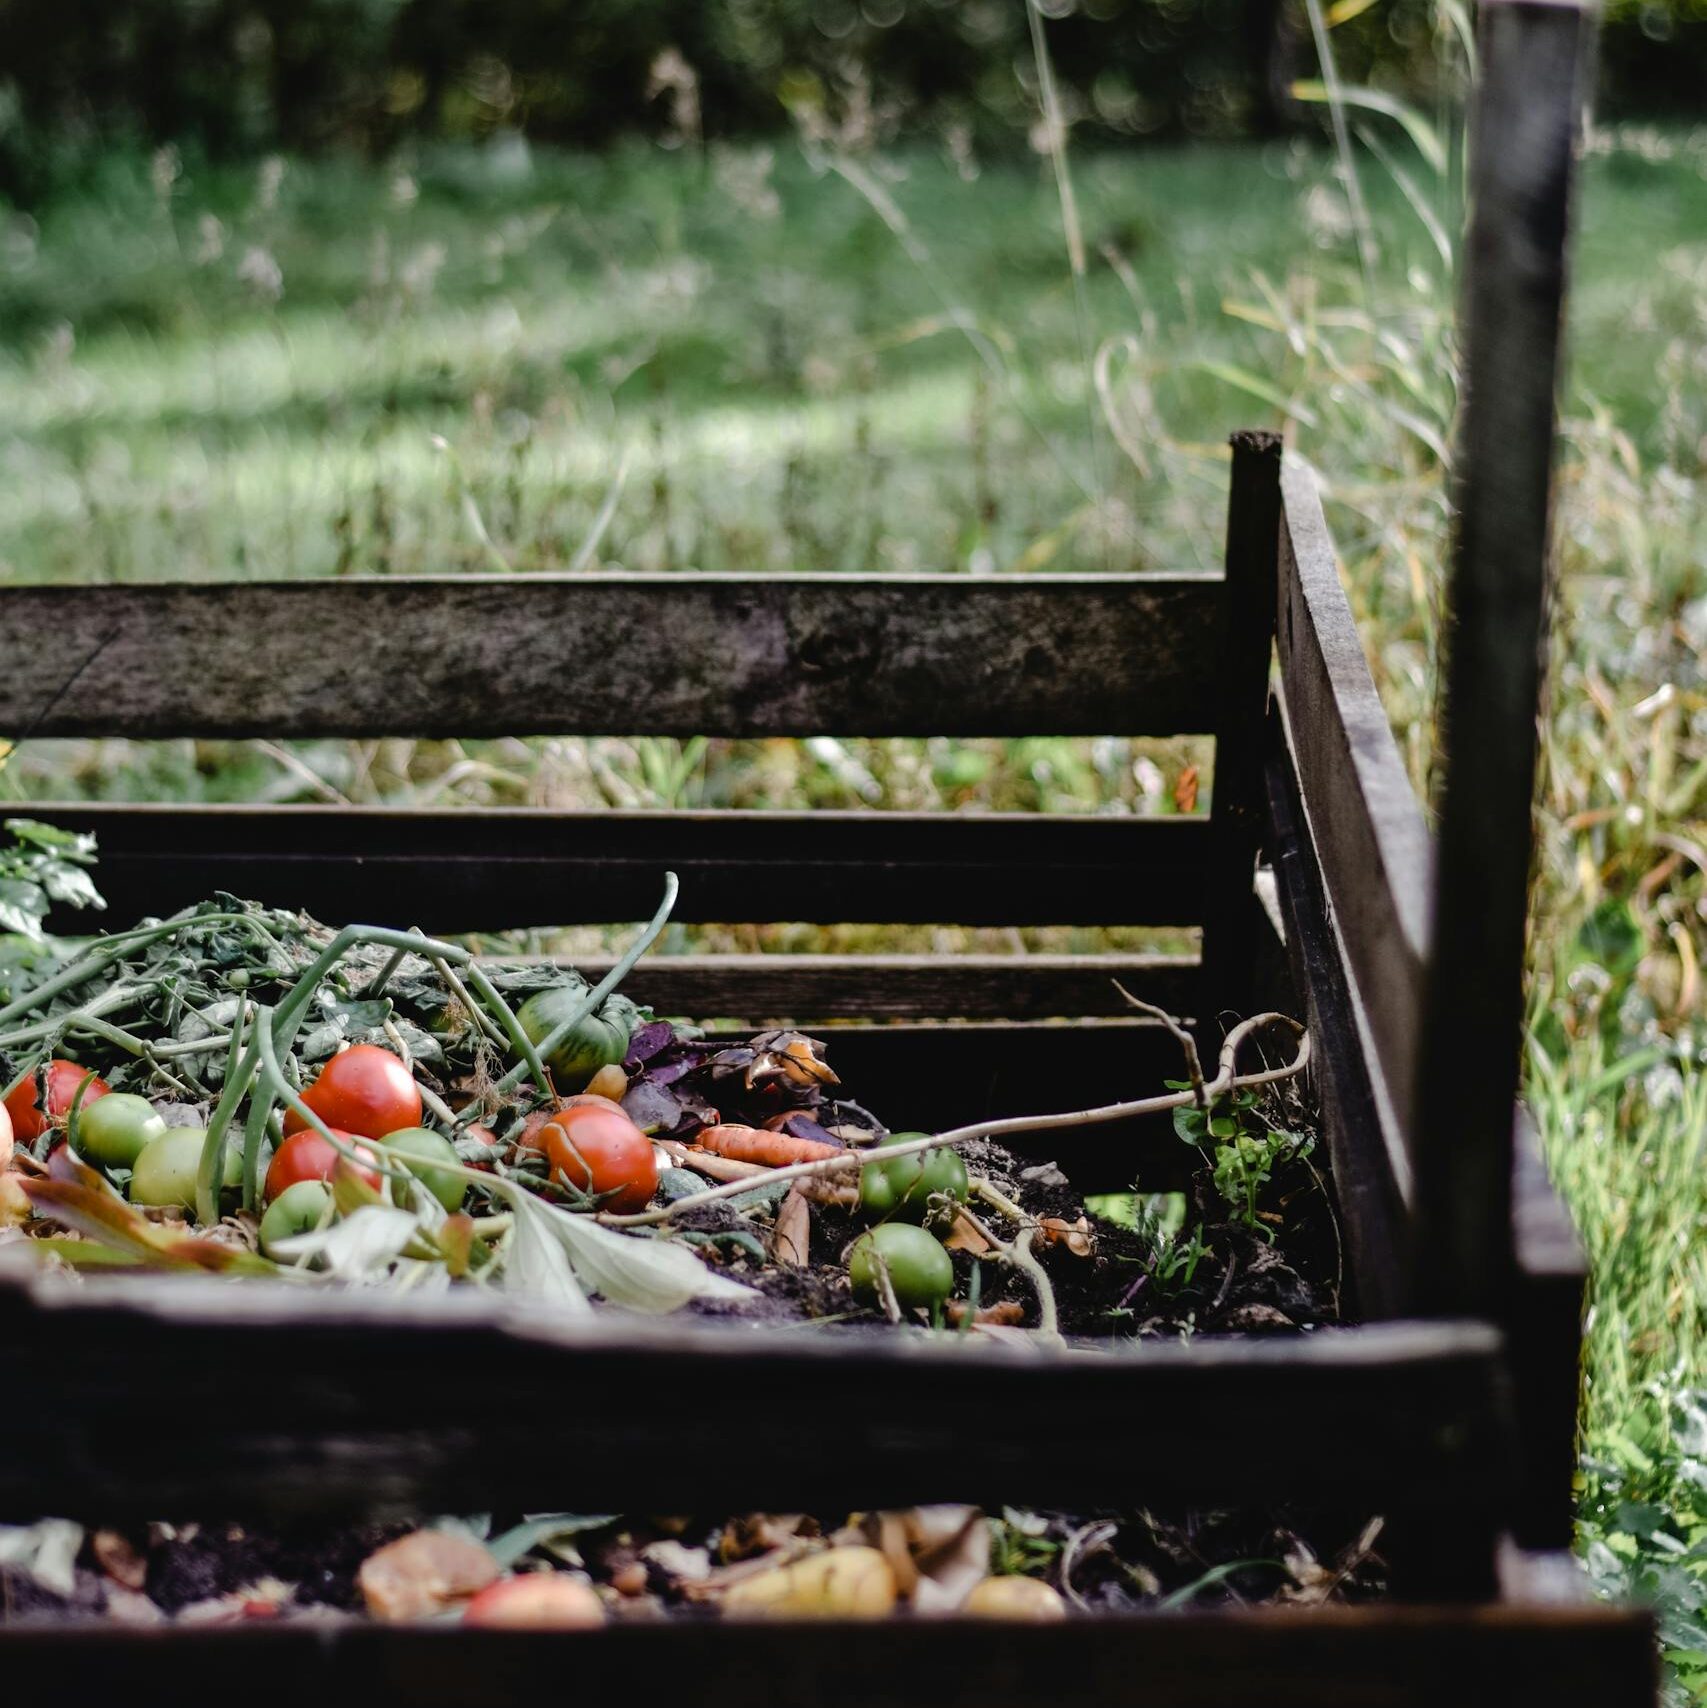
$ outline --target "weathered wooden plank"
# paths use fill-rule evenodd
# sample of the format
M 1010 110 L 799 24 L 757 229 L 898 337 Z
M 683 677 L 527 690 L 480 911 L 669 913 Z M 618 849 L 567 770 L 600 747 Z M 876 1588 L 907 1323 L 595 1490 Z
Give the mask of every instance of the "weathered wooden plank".
M 123 1701 L 132 1708 L 179 1708 L 186 1677 L 239 1679 L 249 1708 L 294 1708 L 304 1700 L 407 1704 L 412 1708 L 530 1708 L 561 1695 L 565 1678 L 587 1697 L 657 1708 L 679 1701 L 686 1680 L 701 1708 L 913 1708 L 985 1708 L 996 1702 L 1066 1701 L 1074 1708 L 1126 1708 L 1136 1697 L 1178 1708 L 1437 1708 L 1448 1702 L 1532 1702 L 1554 1708 L 1652 1708 L 1655 1669 L 1649 1617 L 1630 1610 L 1529 1601 L 1473 1609 L 1384 1605 L 1102 1617 L 1051 1626 L 906 1618 L 854 1636 L 846 1625 L 629 1621 L 594 1632 L 534 1633 L 249 1621 L 239 1627 L 22 1628 L 0 1631 L 0 1651 L 13 1677 L 51 1678 L 69 1702 Z
M 1308 469 L 1294 466 L 1283 472 L 1284 520 L 1281 542 L 1278 637 L 1282 701 L 1288 736 L 1335 927 L 1346 956 L 1388 1092 L 1402 1122 L 1409 1117 L 1413 1089 L 1431 884 L 1429 841 L 1422 814 L 1372 679 L 1341 584 L 1314 477 Z
M 1368 1320 L 1390 1317 L 1404 1311 L 1410 1276 L 1408 1249 L 1410 1230 L 1404 1195 L 1408 1177 L 1398 1125 L 1375 1091 L 1374 1075 L 1378 1073 L 1358 1023 L 1357 1006 L 1340 938 L 1334 932 L 1315 849 L 1308 838 L 1296 777 L 1278 722 L 1272 729 L 1266 780 L 1268 800 L 1267 848 L 1282 908 L 1294 987 L 1303 993 L 1314 1048 L 1313 1069 L 1357 1315 Z
M 740 1018 L 751 1022 L 908 1019 L 1033 1020 L 1070 1016 L 1116 1017 L 1130 1012 L 1116 984 L 1178 1016 L 1194 1015 L 1200 963 L 1190 956 L 1096 954 L 1080 955 L 654 955 L 628 975 L 622 988 L 637 1001 L 671 1016 Z M 573 963 L 590 978 L 600 978 L 613 961 L 576 957 Z
M 317 1519 L 340 1513 L 569 1510 L 591 1498 L 583 1467 L 598 1465 L 598 1504 L 605 1510 L 696 1511 L 707 1501 L 703 1455 L 682 1452 L 684 1394 L 738 1396 L 744 1448 L 718 1467 L 717 1507 L 825 1511 L 938 1500 L 1101 1507 L 1157 1501 L 1331 1500 L 1338 1510 L 1390 1510 L 1437 1500 L 1471 1516 L 1501 1499 L 1499 1336 L 1480 1324 L 1398 1324 L 1284 1337 L 1141 1341 L 1096 1351 L 1030 1350 L 947 1336 L 929 1340 L 704 1322 L 561 1318 L 474 1291 L 431 1299 L 349 1292 L 336 1298 L 281 1287 L 134 1276 L 18 1288 L 0 1275 L 0 1350 L 10 1367 L 48 1372 L 8 1424 L 8 1452 L 0 1461 L 0 1518 L 52 1513 L 113 1523 L 149 1516 Z M 493 1451 L 493 1419 L 526 1419 L 528 1452 Z M 289 1382 L 233 1383 L 230 1372 L 252 1366 L 258 1345 Z M 112 1416 L 126 1417 L 126 1453 L 112 1453 Z M 836 1451 L 828 1452 L 815 1420 L 832 1420 Z M 1252 1429 L 1251 1419 L 1287 1420 L 1287 1427 Z
M 1155 1095 L 1184 1073 L 1180 1046 L 1154 1021 L 1093 1019 L 1065 1023 L 977 1022 L 843 1025 L 822 1030 L 829 1060 L 849 1094 L 897 1130 L 938 1130 L 982 1119 L 1089 1107 Z M 1023 1155 L 1057 1161 L 1081 1191 L 1182 1189 L 1199 1158 L 1179 1142 L 1166 1115 L 1012 1139 L 1010 1147 Z
M 1564 1204 L 1548 1179 L 1538 1134 L 1525 1111 L 1517 1112 L 1513 1150 L 1512 1235 L 1517 1273 L 1508 1320 L 1508 1355 L 1512 1368 L 1514 1414 L 1523 1486 L 1511 1522 L 1516 1541 L 1530 1549 L 1569 1549 L 1576 1525 L 1573 1493 L 1583 1320 L 1588 1276 L 1587 1257 Z
M 1270 669 L 1275 629 L 1282 445 L 1278 434 L 1241 431 L 1233 435 L 1225 555 L 1226 596 L 1222 638 L 1212 672 L 1221 686 L 1214 769 L 1212 873 L 1204 935 L 1204 1031 L 1213 1039 L 1213 1014 L 1222 1011 L 1249 1013 L 1259 904 L 1253 890 L 1256 858 L 1264 821 L 1264 768 Z
M 1481 8 L 1482 71 L 1472 120 L 1471 205 L 1462 310 L 1465 381 L 1453 468 L 1457 518 L 1444 691 L 1437 891 L 1413 1119 L 1419 1234 L 1416 1259 L 1428 1302 L 1441 1312 L 1504 1312 L 1515 1277 L 1511 1228 L 1512 1105 L 1519 1083 L 1538 719 L 1543 678 L 1556 405 L 1573 172 L 1593 29 L 1593 11 L 1578 4 L 1536 5 L 1498 0 Z
M 38 817 L 97 835 L 108 928 L 192 903 L 219 889 L 340 923 L 353 919 L 448 933 L 622 921 L 650 916 L 668 869 L 682 878 L 675 918 L 685 922 L 949 923 L 971 925 L 1189 925 L 1202 918 L 1208 819 L 824 812 L 659 812 L 561 814 L 527 809 L 412 810 L 387 808 L 55 805 L 31 806 Z M 64 928 L 88 930 L 88 915 L 64 918 Z
M 1222 589 L 1218 577 L 1078 576 L 968 578 L 936 575 L 763 577 L 683 573 L 658 575 L 487 575 L 93 587 L 30 586 L 0 590 L 0 728 L 5 734 L 167 736 L 485 736 L 529 734 L 897 735 L 1160 734 L 1211 729 L 1218 679 L 1204 667 L 1216 639 Z

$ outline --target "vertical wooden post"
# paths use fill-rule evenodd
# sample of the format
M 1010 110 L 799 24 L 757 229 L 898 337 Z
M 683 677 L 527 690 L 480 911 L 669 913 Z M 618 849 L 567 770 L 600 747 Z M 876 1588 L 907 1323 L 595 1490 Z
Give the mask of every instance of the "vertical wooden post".
M 1532 818 L 1545 647 L 1555 416 L 1573 167 L 1593 17 L 1584 0 L 1484 0 L 1481 10 L 1482 73 L 1471 128 L 1471 208 L 1462 302 L 1464 383 L 1454 473 L 1457 526 L 1449 605 L 1436 901 L 1412 1126 L 1418 1226 L 1417 1297 L 1430 1312 L 1506 1317 L 1513 1272 L 1511 1209 L 1513 1114 L 1520 1073 L 1526 923 L 1532 852 Z
M 1242 1013 L 1248 1008 L 1258 944 L 1254 870 L 1266 813 L 1264 770 L 1269 681 L 1277 602 L 1282 442 L 1278 435 L 1260 430 L 1233 433 L 1225 557 L 1226 599 L 1221 651 L 1203 664 L 1220 685 L 1212 799 L 1213 863 L 1209 885 L 1210 909 L 1204 924 L 1203 973 L 1198 1019 L 1204 1035 L 1218 1046 L 1221 1031 L 1216 1018 L 1226 1011 Z

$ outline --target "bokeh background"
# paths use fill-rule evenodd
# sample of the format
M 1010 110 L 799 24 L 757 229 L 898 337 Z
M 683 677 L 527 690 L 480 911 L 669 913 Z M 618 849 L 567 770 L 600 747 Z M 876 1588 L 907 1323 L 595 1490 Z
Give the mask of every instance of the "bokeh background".
M 1419 788 L 1427 790 L 1456 365 L 1452 326 L 1473 31 L 1455 0 L 15 0 L 0 10 L 0 574 L 43 582 L 600 569 L 1031 571 L 1213 565 L 1219 554 L 1230 427 L 1270 425 L 1319 471 L 1369 658 Z M 1657 1601 L 1675 1700 L 1707 1694 L 1707 1097 L 1700 978 L 1707 854 L 1707 0 L 1610 0 L 1582 196 L 1560 484 L 1560 581 L 1536 888 L 1528 1094 L 1596 1265 L 1580 1483 L 1581 1553 L 1597 1585 Z M 617 706 L 608 738 L 581 741 L 236 743 L 22 742 L 0 767 L 3 798 L 889 807 L 1156 814 L 1207 810 L 1214 770 L 1202 743 L 1098 741 L 687 743 L 627 739 Z M 965 947 L 971 932 L 815 936 L 787 927 L 672 934 L 665 947 Z M 1029 932 L 1020 947 L 1114 947 L 1114 936 Z M 551 944 L 593 946 L 568 917 Z M 304 649 L 371 644 L 304 634 Z

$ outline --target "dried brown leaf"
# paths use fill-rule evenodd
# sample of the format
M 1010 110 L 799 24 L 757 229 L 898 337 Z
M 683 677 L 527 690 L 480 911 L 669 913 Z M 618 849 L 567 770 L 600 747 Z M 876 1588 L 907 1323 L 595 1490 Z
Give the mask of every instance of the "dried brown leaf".
M 787 1194 L 778 1210 L 770 1241 L 770 1255 L 773 1262 L 787 1267 L 802 1268 L 809 1264 L 810 1210 L 807 1199 L 796 1186 Z

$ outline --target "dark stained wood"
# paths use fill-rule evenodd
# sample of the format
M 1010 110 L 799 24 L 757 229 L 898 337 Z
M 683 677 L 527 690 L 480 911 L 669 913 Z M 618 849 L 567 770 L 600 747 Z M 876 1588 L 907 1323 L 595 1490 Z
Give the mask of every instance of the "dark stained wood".
M 1207 818 L 1051 818 L 1033 813 L 551 813 L 518 807 L 427 811 L 321 806 L 53 806 L 30 806 L 39 818 L 97 835 L 108 929 L 192 903 L 218 890 L 328 918 L 452 933 L 642 920 L 658 905 L 665 870 L 683 878 L 677 921 L 999 926 L 1137 924 L 1180 927 L 1200 921 L 1205 889 Z M 85 913 L 60 920 L 63 929 L 90 929 Z
M 856 1024 L 823 1029 L 829 1060 L 853 1096 L 898 1130 L 938 1130 L 988 1118 L 1092 1107 L 1162 1094 L 1167 1080 L 1184 1076 L 1179 1044 L 1155 1022 L 1107 1019 L 1051 1024 L 964 1021 L 951 1024 Z M 1008 1140 L 1022 1154 L 1057 1161 L 1080 1191 L 1173 1190 L 1183 1188 L 1198 1157 L 1174 1135 L 1170 1116 L 1166 1114 Z
M 1537 1133 L 1526 1112 L 1519 1110 L 1516 1118 L 1512 1204 L 1516 1278 L 1507 1325 L 1522 1480 L 1511 1523 L 1517 1542 L 1530 1549 L 1566 1549 L 1572 1544 L 1575 1520 L 1572 1480 L 1576 1465 L 1576 1422 L 1583 1324 L 1588 1274 L 1587 1257 L 1564 1205 L 1548 1179 Z
M 181 1708 L 187 1679 L 238 1680 L 248 1708 L 297 1708 L 303 1700 L 433 1708 L 534 1708 L 562 1697 L 568 1679 L 577 1698 L 650 1707 L 678 1702 L 687 1685 L 698 1708 L 866 1708 L 916 1699 L 940 1708 L 988 1708 L 995 1703 L 1060 1702 L 1075 1708 L 1126 1708 L 1139 1701 L 1183 1708 L 1430 1708 L 1457 1702 L 1546 1704 L 1548 1708 L 1651 1708 L 1656 1683 L 1649 1619 L 1631 1609 L 1524 1602 L 1481 1609 L 1374 1606 L 1283 1612 L 1260 1610 L 1112 1617 L 1047 1626 L 931 1619 L 899 1621 L 867 1635 L 841 1625 L 621 1624 L 593 1633 L 466 1632 L 444 1627 L 322 1626 L 60 1631 L 20 1629 L 0 1632 L 0 1650 L 15 1678 L 49 1678 L 67 1702 L 121 1701 L 133 1708 Z
M 1193 1015 L 1200 966 L 1194 957 L 1153 955 L 660 955 L 654 952 L 624 980 L 624 992 L 664 1014 L 706 1021 L 716 1016 L 753 1022 L 918 1019 L 1031 1020 L 1070 1016 L 1116 1017 L 1130 1012 L 1116 984 L 1176 1015 Z M 603 976 L 612 959 L 573 958 L 589 979 Z
M 1187 925 L 1202 918 L 1209 827 L 1207 818 L 806 812 L 661 812 L 560 814 L 524 809 L 417 811 L 387 808 L 86 806 L 31 805 L 36 816 L 97 835 L 108 928 L 192 903 L 219 889 L 340 922 L 351 919 L 448 933 L 635 920 L 653 913 L 667 869 L 683 881 L 675 918 L 685 922 L 774 922 Z M 63 929 L 88 930 L 87 914 L 60 920 Z
M 1375 1071 L 1358 1026 L 1356 1002 L 1341 943 L 1330 919 L 1316 848 L 1310 842 L 1291 760 L 1278 721 L 1272 726 L 1266 780 L 1268 813 L 1267 846 L 1285 923 L 1293 986 L 1302 993 L 1314 1048 L 1313 1073 L 1351 1283 L 1350 1305 L 1360 1317 L 1380 1320 L 1403 1311 L 1410 1279 L 1407 1247 L 1410 1232 L 1404 1194 L 1408 1176 L 1398 1124 L 1376 1091 Z
M 9 735 L 217 736 L 623 734 L 758 736 L 815 734 L 898 735 L 1167 734 L 1210 730 L 1219 684 L 1205 666 L 1217 637 L 1222 588 L 1217 577 L 745 576 L 679 573 L 658 575 L 490 575 L 96 587 L 17 587 L 0 590 L 0 730 Z
M 1373 682 L 1341 584 L 1314 477 L 1306 467 L 1284 470 L 1278 629 L 1281 693 L 1289 740 L 1329 904 L 1388 1094 L 1402 1122 L 1409 1117 L 1431 888 L 1429 842 L 1420 809 Z
M 1222 684 L 1214 764 L 1212 873 L 1204 935 L 1204 1033 L 1211 1044 L 1218 1038 L 1217 1015 L 1250 1013 L 1254 971 L 1250 949 L 1257 936 L 1259 904 L 1252 885 L 1264 818 L 1264 747 L 1275 622 L 1282 444 L 1278 434 L 1247 431 L 1233 434 L 1225 554 L 1226 597 L 1221 644 L 1203 667 Z
M 1454 464 L 1457 517 L 1444 695 L 1437 887 L 1427 994 L 1421 1018 L 1414 1121 L 1419 1278 L 1431 1309 L 1504 1313 L 1515 1275 L 1511 1235 L 1512 1105 L 1519 1084 L 1533 800 L 1550 550 L 1555 410 L 1573 173 L 1594 15 L 1581 5 L 1494 2 L 1481 8 L 1483 72 L 1473 114 L 1470 220 L 1462 311 L 1465 384 Z
M 1121 1349 L 1047 1352 L 952 1336 L 925 1339 L 687 1321 L 553 1318 L 473 1290 L 428 1300 L 354 1291 L 335 1298 L 279 1286 L 128 1276 L 70 1286 L 41 1279 L 26 1295 L 0 1275 L 0 1347 L 10 1367 L 54 1372 L 8 1420 L 8 1453 L 0 1458 L 0 1520 L 48 1512 L 108 1523 L 161 1515 L 319 1521 L 340 1514 L 466 1511 L 845 1510 L 937 1500 L 1091 1507 L 1286 1498 L 1355 1512 L 1441 1501 L 1471 1521 L 1500 1500 L 1502 1412 L 1499 1336 L 1479 1324 L 1400 1324 L 1269 1338 L 1132 1341 Z M 692 1396 L 735 1404 L 741 1442 L 710 1478 L 683 1413 Z M 232 1372 L 254 1368 L 258 1348 L 288 1380 L 233 1382 Z M 502 1419 L 525 1420 L 526 1450 L 507 1450 Z M 126 1452 L 112 1452 L 113 1416 L 125 1416 Z

